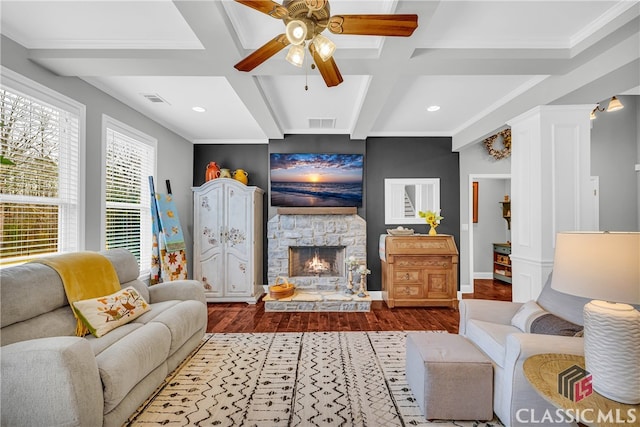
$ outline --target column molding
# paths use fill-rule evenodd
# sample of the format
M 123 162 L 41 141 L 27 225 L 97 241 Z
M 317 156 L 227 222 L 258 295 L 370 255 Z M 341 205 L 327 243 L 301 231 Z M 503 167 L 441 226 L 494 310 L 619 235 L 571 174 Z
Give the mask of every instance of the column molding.
M 560 231 L 597 230 L 594 213 L 590 207 L 590 171 L 591 151 L 589 114 L 594 105 L 553 105 L 536 107 L 508 122 L 511 127 L 512 139 L 511 183 L 512 187 L 512 230 L 513 300 L 521 302 L 537 298 L 552 268 L 556 233 Z

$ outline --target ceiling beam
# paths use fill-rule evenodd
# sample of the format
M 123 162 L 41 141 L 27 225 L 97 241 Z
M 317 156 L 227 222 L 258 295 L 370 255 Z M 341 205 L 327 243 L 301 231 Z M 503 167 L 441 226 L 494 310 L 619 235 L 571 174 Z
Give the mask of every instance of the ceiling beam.
M 473 123 L 464 126 L 453 135 L 453 150 L 458 151 L 483 139 L 504 126 L 509 120 L 538 106 L 550 104 L 563 97 L 573 93 L 572 102 L 580 100 L 586 104 L 594 104 L 604 97 L 598 97 L 594 99 L 578 98 L 581 89 L 598 80 L 604 79 L 610 74 L 619 76 L 609 87 L 615 94 L 637 86 L 640 73 L 640 60 L 637 53 L 640 49 L 640 40 L 636 34 L 628 35 L 628 38 L 591 59 L 582 65 L 563 75 L 550 76 L 517 97 L 496 108 L 484 116 L 479 118 Z
M 234 31 L 220 2 L 195 2 L 173 1 L 188 24 L 204 46 L 208 55 L 213 55 L 208 62 L 218 67 L 217 72 L 224 76 L 264 133 L 268 139 L 282 139 L 284 135 L 277 121 L 268 101 L 257 80 L 249 74 L 239 72 L 233 67 L 234 63 L 240 60 L 240 52 L 237 56 L 228 53 L 231 51 L 237 51 L 240 44 Z M 226 54 L 216 54 L 222 49 L 226 49 Z

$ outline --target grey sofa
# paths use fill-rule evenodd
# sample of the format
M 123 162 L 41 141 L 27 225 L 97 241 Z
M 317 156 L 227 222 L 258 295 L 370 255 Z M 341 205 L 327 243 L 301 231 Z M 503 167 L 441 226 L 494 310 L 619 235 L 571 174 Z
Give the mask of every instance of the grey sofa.
M 150 305 L 152 310 L 99 338 L 89 335 L 82 338 L 74 336 L 76 322 L 66 298 L 62 282 L 55 270 L 41 263 L 30 263 L 1 270 L 0 299 L 1 419 L 1 426 L 121 426 L 179 364 L 200 342 L 206 330 L 207 312 L 203 289 L 199 282 L 189 280 L 165 283 L 148 287 L 138 279 L 139 271 L 135 257 L 128 250 L 117 249 L 103 252 L 115 267 L 121 287 L 134 286 Z
M 546 353 L 559 353 L 583 355 L 584 349 L 583 338 L 579 337 L 526 333 L 512 325 L 512 319 L 523 304 L 511 302 L 484 300 L 462 299 L 459 305 L 460 316 L 459 333 L 467 338 L 491 359 L 494 367 L 494 391 L 493 401 L 494 411 L 506 427 L 529 426 L 533 423 L 532 416 L 540 418 L 547 411 L 554 415 L 556 408 L 547 402 L 533 389 L 524 375 L 523 362 L 532 355 Z M 583 325 L 583 309 L 588 299 L 572 296 L 555 291 L 550 286 L 550 277 L 536 302 L 547 312 L 578 325 Z M 553 426 L 577 425 L 558 423 Z

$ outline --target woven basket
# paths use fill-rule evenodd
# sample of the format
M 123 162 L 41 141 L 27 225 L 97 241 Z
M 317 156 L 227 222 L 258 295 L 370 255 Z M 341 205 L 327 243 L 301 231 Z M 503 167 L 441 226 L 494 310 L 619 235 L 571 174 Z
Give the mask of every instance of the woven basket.
M 269 287 L 269 293 L 270 297 L 276 299 L 280 299 L 290 297 L 294 294 L 295 290 L 295 286 L 293 284 L 289 283 L 283 278 L 279 275 L 276 279 L 275 284 Z M 285 283 L 278 283 L 282 280 Z

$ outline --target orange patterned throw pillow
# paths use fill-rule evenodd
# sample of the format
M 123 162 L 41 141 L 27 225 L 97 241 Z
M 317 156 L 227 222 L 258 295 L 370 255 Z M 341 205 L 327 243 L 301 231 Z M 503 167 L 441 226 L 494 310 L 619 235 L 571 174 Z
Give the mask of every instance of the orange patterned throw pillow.
M 101 297 L 79 301 L 73 303 L 74 308 L 80 319 L 84 322 L 91 333 L 96 337 L 100 337 L 112 330 L 131 321 L 150 309 L 149 305 L 134 287 L 128 287 L 113 294 Z

